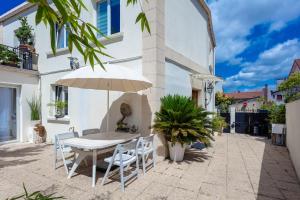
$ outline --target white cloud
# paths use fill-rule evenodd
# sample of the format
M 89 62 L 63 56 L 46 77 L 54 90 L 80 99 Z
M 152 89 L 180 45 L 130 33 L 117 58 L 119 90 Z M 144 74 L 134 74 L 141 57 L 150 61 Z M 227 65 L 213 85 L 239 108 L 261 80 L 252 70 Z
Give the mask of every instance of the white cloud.
M 300 4 L 300 0 L 247 0 L 210 0 L 209 5 L 212 12 L 214 28 L 217 40 L 217 61 L 220 62 L 226 61 L 231 62 L 235 62 L 236 56 L 244 51 L 251 43 L 247 38 L 254 26 L 261 24 L 270 24 L 269 32 L 281 30 L 285 26 L 287 22 L 299 16 Z
M 300 57 L 300 42 L 297 38 L 292 40 L 288 40 L 273 47 L 259 54 L 258 59 L 254 62 L 241 63 L 242 69 L 238 74 L 231 76 L 225 79 L 224 86 L 233 90 L 235 90 L 239 87 L 254 87 L 263 82 L 269 80 L 281 78 L 285 76 L 289 71 L 291 67 L 293 60 Z

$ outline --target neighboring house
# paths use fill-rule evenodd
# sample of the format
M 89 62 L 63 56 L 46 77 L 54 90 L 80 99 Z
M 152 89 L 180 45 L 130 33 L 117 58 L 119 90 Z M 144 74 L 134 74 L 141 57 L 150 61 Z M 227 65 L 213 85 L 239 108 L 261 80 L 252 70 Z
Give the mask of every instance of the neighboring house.
M 268 100 L 268 89 L 267 84 L 262 90 L 258 91 L 254 91 L 240 92 L 241 91 L 230 93 L 225 93 L 225 95 L 232 98 L 233 99 L 233 103 L 231 106 L 231 107 L 235 107 L 237 111 L 245 111 L 249 110 L 250 111 L 255 111 L 260 108 L 263 103 L 263 102 Z
M 167 0 L 152 0 L 143 6 L 150 22 L 151 34 L 141 32 L 139 25 L 135 24 L 135 19 L 140 10 L 139 6 L 127 7 L 125 0 L 85 0 L 88 11 L 82 10 L 82 18 L 100 28 L 110 39 L 99 37 L 100 41 L 106 45 L 106 52 L 114 58 L 101 57 L 102 61 L 108 61 L 122 65 L 137 71 L 154 83 L 152 88 L 137 94 L 126 94 L 119 92 L 111 92 L 110 119 L 110 125 L 109 130 L 115 130 L 117 121 L 121 118 L 120 109 L 120 104 L 125 102 L 131 105 L 133 114 L 127 122 L 138 126 L 142 134 L 150 133 L 149 127 L 154 116 L 154 112 L 159 109 L 161 97 L 168 94 L 179 94 L 193 97 L 201 105 L 205 107 L 210 111 L 214 111 L 214 92 L 208 93 L 206 87 L 210 84 L 205 81 L 193 78 L 192 74 L 214 74 L 215 62 L 215 42 L 210 11 L 204 0 L 179 1 Z M 18 18 L 27 15 L 29 23 L 34 29 L 34 40 L 36 52 L 34 67 L 23 67 L 24 69 L 6 66 L 0 66 L 0 108 L 5 107 L 5 113 L 0 115 L 0 136 L 4 138 L 0 142 L 14 140 L 22 142 L 28 141 L 28 129 L 30 125 L 30 112 L 26 100 L 31 98 L 35 94 L 41 94 L 42 110 L 42 123 L 46 128 L 48 141 L 53 140 L 54 134 L 68 131 L 71 126 L 80 132 L 85 129 L 100 127 L 106 131 L 106 92 L 63 87 L 55 84 L 56 81 L 70 71 L 70 64 L 69 57 L 77 58 L 81 66 L 85 65 L 82 56 L 76 51 L 70 54 L 67 41 L 68 34 L 65 29 L 57 30 L 57 54 L 53 55 L 50 45 L 49 31 L 43 24 L 35 26 L 36 7 L 28 3 L 24 3 L 0 17 L 0 43 L 12 47 L 19 46 L 13 33 L 20 25 Z M 62 100 L 68 102 L 64 118 L 58 119 L 54 118 L 54 108 L 47 105 L 56 100 Z
M 292 66 L 290 71 L 289 76 L 294 73 L 296 72 L 300 72 L 300 59 L 295 59 Z
M 272 91 L 274 90 L 270 90 L 269 97 L 269 101 L 271 101 L 277 104 L 278 105 L 283 104 L 284 102 L 284 94 L 280 91 L 278 91 L 278 86 L 286 79 L 278 79 L 276 82 L 276 90 Z
M 272 91 L 271 89 L 270 93 L 270 97 L 269 95 L 270 101 L 276 102 L 274 103 L 278 104 L 282 104 L 285 103 L 284 93 L 283 92 L 278 90 L 278 86 L 284 81 L 288 78 L 294 73 L 299 73 L 300 71 L 300 59 L 295 59 L 292 64 L 291 69 L 289 73 L 288 77 L 282 79 L 278 79 L 276 83 L 276 90 Z

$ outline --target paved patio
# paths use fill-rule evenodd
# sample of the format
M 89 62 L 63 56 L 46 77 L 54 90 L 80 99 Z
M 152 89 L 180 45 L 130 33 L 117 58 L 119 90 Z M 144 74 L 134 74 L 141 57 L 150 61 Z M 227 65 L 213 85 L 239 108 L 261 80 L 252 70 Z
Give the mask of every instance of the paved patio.
M 156 168 L 152 169 L 144 176 L 128 184 L 125 194 L 121 192 L 117 180 L 102 187 L 100 184 L 103 174 L 99 173 L 96 187 L 91 189 L 91 169 L 81 169 L 79 174 L 68 180 L 63 167 L 53 171 L 53 154 L 51 145 L 14 144 L 0 146 L 0 200 L 21 193 L 23 181 L 29 191 L 41 190 L 47 193 L 55 192 L 59 195 L 63 195 L 68 199 L 106 200 L 111 199 L 170 199 L 174 200 L 185 199 L 218 199 L 267 200 L 276 199 L 300 200 L 300 185 L 290 160 L 288 152 L 284 147 L 271 146 L 265 139 L 243 135 L 227 135 L 216 136 L 216 140 L 211 148 L 200 151 L 189 151 L 184 162 L 180 163 L 171 163 L 167 160 L 159 162 Z

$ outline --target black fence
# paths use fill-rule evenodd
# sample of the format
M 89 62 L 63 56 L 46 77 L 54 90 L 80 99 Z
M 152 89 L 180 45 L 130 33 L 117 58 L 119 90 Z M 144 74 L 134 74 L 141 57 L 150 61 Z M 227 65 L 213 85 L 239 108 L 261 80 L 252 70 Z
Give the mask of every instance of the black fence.
M 36 69 L 38 68 L 33 66 L 37 66 L 37 57 L 39 56 L 30 49 L 25 46 L 24 47 L 24 48 L 5 46 L 7 45 L 0 44 L 0 64 L 2 65 L 20 68 L 20 69 L 33 70 L 38 70 Z
M 257 112 L 236 112 L 235 115 L 235 122 L 234 124 L 230 124 L 230 113 L 221 113 L 221 116 L 225 118 L 225 120 L 229 126 L 224 129 L 224 132 L 230 133 L 230 126 L 234 128 L 236 133 L 246 134 L 262 136 L 267 136 L 269 137 L 270 124 L 269 117 L 269 113 L 265 111 L 259 111 Z

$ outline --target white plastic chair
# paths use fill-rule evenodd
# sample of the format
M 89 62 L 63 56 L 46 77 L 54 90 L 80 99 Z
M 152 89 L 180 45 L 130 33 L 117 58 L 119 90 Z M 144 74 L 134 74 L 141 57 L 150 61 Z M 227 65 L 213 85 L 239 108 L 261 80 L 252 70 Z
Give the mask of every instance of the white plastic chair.
M 138 142 L 138 146 L 137 150 L 139 159 L 141 158 L 142 160 L 143 174 L 145 174 L 146 170 L 147 167 L 153 164 L 153 167 L 155 167 L 156 154 L 154 142 L 154 136 L 153 134 L 147 137 L 140 137 Z M 150 154 L 152 154 L 152 160 L 148 162 L 145 161 L 147 161 Z
M 100 133 L 100 129 L 96 128 L 94 129 L 87 129 L 82 131 L 82 134 L 83 136 L 91 134 L 95 134 Z
M 137 140 L 133 140 L 133 141 L 123 144 L 118 144 L 112 156 L 104 159 L 105 162 L 109 163 L 109 165 L 103 178 L 101 185 L 104 185 L 105 181 L 108 176 L 109 173 L 112 166 L 113 165 L 119 166 L 120 175 L 121 183 L 121 189 L 124 193 L 125 189 L 125 182 L 130 179 L 134 176 L 138 176 L 139 164 L 138 165 L 137 150 Z M 130 175 L 126 176 L 124 176 L 124 171 L 129 168 L 130 165 L 135 162 L 136 164 L 136 168 Z
M 78 132 L 67 132 L 65 133 L 56 134 L 55 136 L 54 149 L 55 165 L 54 165 L 56 170 L 56 167 L 58 160 L 57 152 L 60 151 L 61 157 L 63 161 L 64 167 L 66 171 L 67 175 L 69 172 L 68 165 L 72 163 L 75 157 L 75 153 L 71 156 L 72 158 L 72 160 L 68 159 L 66 159 L 67 154 L 69 154 L 69 155 L 73 153 L 71 147 L 64 145 L 64 140 L 68 139 L 73 138 L 79 137 Z

